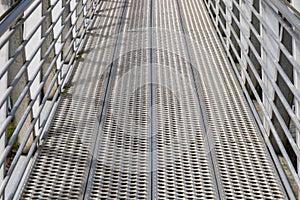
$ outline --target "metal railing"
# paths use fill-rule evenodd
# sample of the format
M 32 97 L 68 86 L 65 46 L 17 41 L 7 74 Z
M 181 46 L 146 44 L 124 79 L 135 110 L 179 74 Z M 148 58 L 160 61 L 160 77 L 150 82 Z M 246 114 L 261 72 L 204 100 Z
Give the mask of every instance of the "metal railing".
M 300 24 L 299 16 L 300 4 L 298 0 L 290 3 L 284 0 L 205 0 L 208 10 L 210 14 L 231 62 L 234 70 L 243 89 L 260 128 L 289 197 L 293 199 L 297 196 L 300 190 L 300 182 L 299 178 L 300 168 L 300 134 L 299 136 L 300 124 Z
M 24 0 L 0 18 L 0 153 L 0 199 L 10 199 L 16 194 L 30 166 L 32 158 L 43 137 L 48 122 L 66 82 L 73 69 L 73 64 L 85 41 L 89 25 L 100 1 L 96 0 Z M 299 176 L 300 170 L 300 122 L 300 37 L 299 2 L 289 3 L 285 0 L 204 0 L 210 13 L 231 62 L 263 134 L 265 140 L 289 197 L 293 199 L 297 196 L 300 190 L 300 181 Z
M 31 161 L 36 150 L 42 141 L 46 126 L 58 100 L 61 93 L 71 74 L 74 67 L 73 64 L 86 40 L 89 26 L 92 22 L 95 11 L 100 2 L 100 0 L 23 0 L 11 10 L 1 17 L 0 32 L 0 145 L 0 199 L 10 199 L 14 197 L 21 186 L 21 183 L 30 167 Z

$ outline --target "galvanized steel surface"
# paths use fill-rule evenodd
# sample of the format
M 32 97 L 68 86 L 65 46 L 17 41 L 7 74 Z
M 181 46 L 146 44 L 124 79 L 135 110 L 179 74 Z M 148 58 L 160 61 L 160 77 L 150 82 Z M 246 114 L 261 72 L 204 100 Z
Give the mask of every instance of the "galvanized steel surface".
M 271 154 L 289 197 L 292 199 L 299 195 L 300 181 L 299 177 L 300 137 L 299 133 L 300 127 L 299 117 L 300 112 L 299 79 L 300 60 L 299 53 L 300 44 L 299 29 L 300 20 L 298 11 L 300 2 L 296 1 L 276 0 L 272 1 L 264 0 L 246 1 L 222 0 L 217 1 L 211 0 L 206 0 L 205 3 L 218 33 L 225 50 L 252 110 L 263 135 L 265 141 Z
M 215 32 L 203 2 L 199 1 L 159 0 L 136 1 L 123 0 L 121 1 L 102 1 L 98 11 L 96 21 L 85 49 L 87 53 L 79 63 L 69 91 L 63 97 L 45 143 L 39 152 L 34 166 L 23 191 L 22 199 L 40 198 L 91 199 L 109 198 L 114 199 L 234 199 L 287 199 L 285 192 L 249 108 Z
M 11 199 L 17 192 L 20 188 L 30 166 L 32 158 L 41 142 L 48 122 L 63 88 L 74 68 L 73 63 L 86 40 L 85 33 L 87 32 L 94 13 L 99 1 L 81 1 L 81 3 L 70 0 L 66 1 L 54 0 L 41 1 L 30 1 L 22 1 L 7 13 L 7 16 L 1 18 L 0 27 L 0 59 L 1 63 L 0 72 L 0 149 L 1 153 L 0 160 L 0 199 Z

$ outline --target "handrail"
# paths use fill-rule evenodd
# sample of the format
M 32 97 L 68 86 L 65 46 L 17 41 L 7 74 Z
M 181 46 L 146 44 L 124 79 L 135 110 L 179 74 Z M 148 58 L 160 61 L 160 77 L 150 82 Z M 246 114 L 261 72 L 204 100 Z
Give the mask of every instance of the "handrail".
M 299 17 L 299 12 L 293 7 L 285 0 L 280 0 L 282 1 L 277 0 L 273 0 L 272 2 L 271 0 L 271 4 L 273 4 L 283 15 L 292 25 L 294 27 L 299 31 L 300 31 L 300 20 L 298 16 L 297 18 L 297 14 Z M 291 10 L 287 9 L 288 8 L 286 7 L 291 8 Z M 266 1 L 264 2 L 268 3 L 270 2 Z M 292 9 L 294 12 L 296 13 L 291 12 Z
M 12 11 L 2 22 L 1 20 L 0 29 L 0 37 L 7 31 L 16 20 L 20 18 L 20 17 L 24 12 L 34 1 L 34 0 L 24 0 L 20 2 Z
M 0 22 L 4 19 L 9 15 L 10 15 L 10 14 L 22 0 L 19 0 L 15 2 L 0 16 Z
M 263 135 L 283 184 L 290 198 L 295 199 L 300 189 L 299 169 L 300 151 L 300 78 L 300 23 L 299 12 L 300 8 L 296 8 L 290 3 L 285 0 L 245 0 L 241 1 L 229 0 L 204 0 L 211 17 L 222 42 L 225 48 L 230 61 L 252 110 Z
M 291 5 L 291 3 L 286 0 L 281 0 L 292 12 L 293 10 L 293 12 L 296 17 L 300 19 L 300 11 L 295 8 L 295 7 Z
M 46 130 L 46 125 L 51 119 L 51 115 L 54 111 L 60 95 L 74 68 L 73 64 L 77 55 L 81 50 L 87 38 L 88 30 L 100 1 L 98 0 L 23 0 L 1 17 L 0 24 L 0 131 L 0 199 L 10 199 L 18 195 L 17 191 L 20 189 L 22 180 L 26 177 L 26 172 L 30 167 L 32 158 L 41 141 Z

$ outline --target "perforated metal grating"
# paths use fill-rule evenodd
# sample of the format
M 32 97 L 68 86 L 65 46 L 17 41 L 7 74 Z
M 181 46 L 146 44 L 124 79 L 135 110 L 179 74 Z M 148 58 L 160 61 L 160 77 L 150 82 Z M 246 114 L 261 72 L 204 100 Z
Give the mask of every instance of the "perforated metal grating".
M 153 132 L 155 133 L 153 157 L 154 167 L 154 199 L 160 199 L 167 198 L 198 199 L 202 198 L 209 199 L 214 199 L 216 195 L 216 191 L 212 168 L 209 156 L 209 149 L 206 143 L 203 124 L 197 103 L 197 96 L 191 82 L 181 74 L 175 72 L 176 68 L 167 67 L 167 65 L 156 68 L 157 87 L 154 88 L 155 92 L 154 96 L 155 115 L 153 119 L 155 124 Z M 189 68 L 189 64 L 183 60 L 167 53 L 164 53 L 169 59 L 178 61 L 173 67 Z M 189 69 L 183 69 L 184 71 Z
M 182 13 L 182 17 L 184 30 L 195 42 L 189 42 L 188 44 L 191 56 L 197 64 L 194 70 L 200 95 L 200 101 L 202 104 L 202 109 L 205 114 L 204 118 L 206 126 L 206 132 L 214 137 L 210 142 L 213 147 L 212 155 L 221 198 L 232 199 L 286 199 L 286 196 L 262 138 L 251 114 L 248 105 L 228 62 L 225 53 L 222 49 L 221 44 L 216 35 L 214 29 L 207 12 L 201 12 L 205 7 L 203 1 L 178 1 L 179 8 Z
M 151 179 L 151 170 L 149 162 L 150 150 L 150 128 L 149 124 L 150 116 L 149 108 L 150 104 L 150 85 L 146 83 L 150 80 L 150 68 L 144 70 L 136 69 L 131 69 L 127 78 L 119 80 L 116 78 L 109 93 L 108 101 L 103 113 L 103 123 L 100 128 L 99 137 L 94 163 L 89 181 L 88 191 L 86 198 L 89 199 L 107 198 L 112 199 L 120 198 L 127 199 L 143 199 L 147 198 L 149 184 Z M 116 61 L 116 70 L 120 69 L 119 73 L 126 71 L 126 66 L 119 64 L 129 57 L 137 57 L 138 52 L 128 54 Z
M 212 164 L 210 158 L 210 153 L 201 112 L 199 105 L 198 96 L 193 79 L 193 76 L 191 68 L 192 64 L 188 54 L 185 42 L 185 36 L 181 30 L 180 14 L 178 11 L 177 2 L 168 0 L 153 0 L 153 23 L 155 28 L 152 40 L 154 49 L 152 53 L 153 57 L 153 67 L 154 81 L 156 85 L 153 96 L 153 105 L 155 105 L 153 123 L 153 132 L 155 136 L 154 145 L 154 155 L 153 159 L 154 165 L 154 188 L 153 193 L 155 199 L 215 199 L 218 197 Z
M 89 51 L 88 55 L 81 62 L 79 59 L 77 70 L 70 85 L 70 89 L 63 93 L 55 117 L 49 130 L 44 144 L 39 151 L 35 163 L 22 192 L 20 199 L 77 199 L 83 196 L 85 189 L 85 184 L 89 171 L 89 166 L 91 162 L 94 143 L 99 124 L 99 108 L 106 90 L 106 85 L 109 75 L 109 68 L 103 60 L 112 60 L 114 49 L 111 45 L 99 52 L 99 48 L 106 44 L 108 35 L 117 33 L 118 25 L 114 25 L 116 20 L 113 16 L 121 15 L 124 8 L 124 2 L 109 2 L 100 4 L 101 15 L 97 14 L 94 30 L 91 34 L 93 36 L 97 35 L 97 37 L 90 37 L 84 51 Z
M 85 199 L 242 199 L 285 199 L 286 195 L 240 88 L 229 65 L 202 1 L 156 0 L 137 1 L 133 0 L 102 1 L 92 33 L 86 48 L 87 54 L 79 64 L 70 91 L 64 94 L 44 145 L 40 151 L 24 189 L 22 199 L 40 198 Z
M 112 65 L 112 71 L 102 115 L 98 139 L 94 155 L 95 155 L 86 195 L 86 199 L 146 199 L 151 192 L 151 165 L 150 161 L 151 151 L 151 133 L 150 126 L 151 114 L 150 110 L 151 102 L 151 70 L 149 65 L 150 59 L 150 51 L 146 47 L 150 43 L 148 33 L 141 34 L 136 30 L 149 26 L 149 15 L 146 14 L 150 7 L 150 1 L 131 1 L 126 3 L 126 7 L 123 14 L 122 22 L 120 26 L 120 33 L 116 36 L 118 40 L 114 59 Z M 131 35 L 125 32 L 132 30 Z

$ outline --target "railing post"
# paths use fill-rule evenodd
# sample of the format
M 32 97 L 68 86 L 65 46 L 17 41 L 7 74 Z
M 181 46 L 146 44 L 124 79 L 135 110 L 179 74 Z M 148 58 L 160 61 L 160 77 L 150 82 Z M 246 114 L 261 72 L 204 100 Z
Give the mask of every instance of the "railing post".
M 300 64 L 300 42 L 297 42 L 294 38 L 293 43 L 293 55 L 298 64 L 299 62 Z M 300 89 L 300 73 L 296 72 L 298 71 L 294 69 L 294 82 L 295 86 L 299 91 Z M 298 119 L 299 121 L 300 119 L 300 103 L 295 97 L 295 113 Z M 292 4 L 300 13 L 300 1 L 298 0 L 292 0 Z M 296 131 L 296 142 L 299 148 L 300 148 L 300 133 L 298 129 Z M 298 156 L 297 158 L 297 170 L 299 177 L 300 175 L 300 159 Z M 300 191 L 298 191 L 298 199 L 300 199 Z
M 0 109 L 0 124 L 4 124 L 3 123 L 6 117 L 7 113 L 7 104 L 5 103 Z M 0 139 L 0 152 L 3 152 L 5 148 L 7 140 L 7 131 L 5 131 L 5 132 Z M 0 83 L 0 92 L 2 93 L 6 90 L 7 84 L 7 75 L 5 75 L 1 78 Z M 2 182 L 4 177 L 6 173 L 6 162 L 4 162 L 3 165 L 0 166 L 0 183 Z M 0 52 L 1 56 L 0 61 L 2 62 L 4 53 L 3 49 L 1 49 Z M 2 200 L 3 199 L 0 193 L 0 200 Z M 1 70 L 1 66 L 0 68 Z
M 226 8 L 226 46 L 227 50 L 230 50 L 230 42 L 229 42 L 231 38 L 231 33 L 230 26 L 231 28 L 232 18 L 231 13 L 233 4 L 232 0 L 227 0 L 225 4 Z
M 218 23 L 222 23 L 218 21 L 220 20 L 217 19 L 221 19 L 219 17 L 219 11 L 220 13 L 219 8 L 220 0 L 216 0 L 213 2 L 215 3 L 210 6 L 214 6 L 216 18 L 215 16 L 215 22 L 218 27 Z
M 277 71 L 275 66 L 274 66 L 272 58 L 262 49 L 262 58 L 267 67 L 267 71 L 262 71 L 262 80 L 264 83 L 267 89 L 268 94 L 274 101 L 275 93 L 275 92 L 271 83 L 272 82 L 276 81 L 277 77 Z M 263 19 L 270 28 L 273 33 L 277 36 L 279 36 L 279 24 L 277 21 L 276 17 L 273 15 L 271 10 L 262 2 L 261 5 L 261 15 Z M 279 60 L 279 48 L 275 41 L 272 37 L 268 32 L 264 26 L 261 26 L 261 33 L 262 39 L 265 43 L 267 47 L 270 51 L 272 55 L 275 59 L 276 64 Z M 272 118 L 272 109 L 267 99 L 267 95 L 263 92 L 263 103 L 267 111 L 270 118 Z M 266 117 L 263 118 L 264 126 L 268 134 L 269 133 L 270 135 L 270 128 L 266 119 Z M 272 141 L 273 145 L 276 144 L 276 141 Z M 267 75 L 268 73 L 271 78 L 269 79 Z M 271 141 L 273 137 L 274 136 L 271 136 Z
M 254 33 L 255 30 L 259 35 L 261 32 L 261 24 L 259 20 L 254 13 L 251 12 L 251 23 L 254 28 L 254 30 L 250 30 L 250 41 L 253 45 L 255 49 L 255 50 L 261 57 L 261 45 L 258 39 Z M 253 50 L 249 48 L 248 56 L 255 69 L 256 72 L 260 75 L 261 75 L 261 66 Z M 247 71 L 250 77 L 251 81 L 258 93 L 260 93 L 260 87 L 258 81 L 255 76 L 253 71 L 251 70 L 249 65 L 247 65 L 248 70 Z M 252 0 L 252 5 L 248 5 L 251 6 L 255 9 L 257 13 L 261 13 L 261 0 Z M 246 87 L 251 97 L 254 98 L 254 93 L 251 88 L 248 82 L 246 82 Z
M 6 63 L 8 59 L 8 46 L 7 44 L 2 48 L 0 50 L 0 63 Z M 5 103 L 1 106 L 0 104 L 0 124 L 3 124 L 7 116 L 7 103 Z M 0 79 L 0 92 L 1 94 L 5 93 L 5 92 L 7 88 L 7 73 L 1 78 Z M 0 152 L 3 152 L 5 148 L 7 140 L 7 129 L 0 139 Z M 4 162 L 3 165 L 0 166 L 0 183 L 2 182 L 4 177 L 6 173 L 6 162 Z M 9 4 L 8 6 L 6 1 L 0 0 L 0 12 L 3 13 L 7 8 L 8 10 Z M 0 200 L 2 200 L 5 198 L 3 194 L 2 196 L 0 193 Z M 4 65 L 0 65 L 0 70 L 3 66 Z
M 9 48 L 7 43 L 5 46 L 0 49 L 0 63 L 5 63 L 8 61 L 9 53 L 8 55 Z M 4 94 L 7 89 L 8 80 L 7 73 L 1 78 L 0 79 L 0 94 Z M 2 105 L 2 107 L 0 104 L 0 124 L 3 124 L 7 116 L 7 102 Z M 0 152 L 3 152 L 6 146 L 7 140 L 7 129 L 0 139 Z M 0 183 L 2 182 L 5 176 L 6 172 L 6 162 L 4 162 L 3 165 L 0 166 Z M 2 0 L 0 0 L 0 12 L 2 13 L 8 9 L 9 8 L 9 4 L 6 2 Z M 0 200 L 4 200 L 5 198 L 4 193 L 2 196 L 0 193 Z M 1 65 L 0 64 L 0 69 L 5 66 Z
M 7 112 L 7 104 L 5 103 L 0 109 L 0 124 L 4 124 L 3 123 L 6 117 Z M 5 132 L 0 139 L 0 152 L 3 152 L 5 148 L 7 141 L 7 131 L 5 131 Z M 0 91 L 1 93 L 6 90 L 7 84 L 7 75 L 5 75 L 1 78 L 0 83 Z M 0 166 L 0 183 L 2 182 L 4 177 L 6 173 L 6 162 L 4 162 L 3 165 Z M 0 193 L 0 200 L 4 199 L 3 196 L 2 197 Z M 3 52 L 1 49 L 0 53 L 2 54 Z M 1 55 L 0 61 L 2 61 L 2 57 Z
M 267 73 L 271 76 L 271 80 L 267 79 L 266 76 L 263 76 L 263 80 L 266 84 L 269 94 L 274 102 L 283 121 L 288 128 L 290 124 L 290 117 L 287 111 L 279 97 L 277 93 L 275 93 L 270 81 L 276 82 L 283 96 L 290 107 L 292 107 L 293 98 L 293 94 L 290 90 L 285 80 L 283 79 L 281 74 L 277 75 L 277 71 L 275 65 L 271 63 L 273 60 L 280 65 L 285 74 L 292 83 L 293 81 L 293 66 L 290 62 L 287 56 L 281 51 L 279 47 L 273 38 L 272 40 L 270 35 L 263 39 L 266 43 L 272 55 L 273 56 L 265 59 L 267 68 Z M 271 8 L 268 7 L 267 12 L 263 15 L 267 18 L 265 20 L 273 32 L 290 54 L 293 55 L 292 42 L 293 44 L 292 37 L 284 27 L 277 21 L 275 16 L 271 12 Z M 278 118 L 274 114 L 272 117 L 272 109 L 267 102 L 265 105 L 274 125 L 275 129 L 283 144 L 292 162 L 296 168 L 297 159 L 284 131 L 282 124 Z M 273 134 L 270 134 L 270 139 L 272 144 L 274 148 L 277 153 L 281 153 L 278 147 L 277 143 Z M 275 8 L 272 9 L 276 10 Z
M 296 42 L 294 39 L 293 43 L 294 49 L 293 47 L 294 55 L 294 56 L 298 63 L 300 63 L 300 42 Z M 298 91 L 299 89 L 300 91 L 300 73 L 297 72 L 297 70 L 294 70 L 294 73 L 295 85 Z M 297 100 L 295 100 L 295 113 L 298 119 L 299 121 L 300 119 L 300 102 Z M 300 132 L 297 128 L 296 133 L 296 142 L 299 148 L 300 148 Z M 297 170 L 299 177 L 300 175 L 300 159 L 298 156 L 297 158 Z M 298 199 L 300 199 L 300 190 L 298 193 Z M 300 10 L 300 7 L 299 8 Z
M 81 37 L 84 31 L 84 21 L 83 23 L 84 17 L 84 13 L 83 11 L 81 12 L 83 5 L 83 0 L 77 0 L 78 3 L 76 9 L 76 16 L 77 20 L 76 27 L 77 25 L 76 30 L 77 34 L 78 32 L 77 37 L 79 38 Z
M 25 56 L 25 50 L 22 50 L 22 51 L 19 56 L 17 56 L 12 66 L 9 68 L 8 73 L 8 84 L 9 82 L 10 84 L 25 62 L 26 57 Z M 23 41 L 23 31 L 24 27 L 22 25 L 14 34 L 10 39 L 9 42 L 9 57 L 13 57 L 15 53 L 15 52 Z M 26 71 L 21 77 L 18 82 L 13 89 L 12 93 L 11 94 L 12 107 L 19 97 L 28 81 L 28 74 Z M 31 99 L 30 96 L 30 92 L 28 91 L 25 96 L 16 112 L 14 116 L 13 124 L 16 125 L 20 122 L 23 115 Z M 27 117 L 19 133 L 18 138 L 18 144 L 22 143 L 25 135 L 30 126 L 33 116 L 31 111 L 29 115 Z M 33 134 L 31 134 L 28 140 L 27 140 L 25 148 L 23 149 L 23 153 L 27 153 L 28 152 L 33 141 Z
M 41 47 L 41 58 L 42 60 L 45 54 L 48 50 L 50 45 L 53 42 L 54 38 L 53 28 L 47 37 L 46 40 L 42 46 Z M 43 78 L 49 67 L 52 61 L 55 56 L 55 49 L 53 48 L 41 69 L 41 74 L 42 78 Z M 44 38 L 49 27 L 51 26 L 52 22 L 52 12 L 51 12 L 46 19 L 42 25 L 41 31 L 41 35 L 42 39 Z M 51 72 L 44 85 L 43 90 L 43 94 L 45 94 L 56 72 L 56 64 L 51 71 Z M 51 4 L 50 0 L 43 0 L 42 3 L 42 16 L 46 15 L 45 14 L 48 10 L 51 5 Z M 52 89 L 50 94 L 48 98 L 50 100 L 52 99 L 56 90 L 58 86 L 57 80 L 56 83 Z
M 245 53 L 241 53 L 241 61 L 243 65 L 242 67 L 247 68 L 247 60 L 245 55 L 248 55 L 249 51 L 249 46 L 247 42 L 247 39 L 250 39 L 250 28 L 248 24 L 249 23 L 251 23 L 251 14 L 252 14 L 249 8 L 249 7 L 245 1 L 240 1 L 241 9 L 243 13 L 246 17 L 246 20 L 240 13 L 240 18 L 241 26 L 243 30 L 241 30 L 241 33 L 243 32 L 245 35 L 244 37 L 242 33 L 241 35 L 240 33 L 241 41 L 241 51 Z M 241 76 L 244 83 L 246 82 L 246 79 L 245 74 L 242 69 L 241 72 Z M 253 2 L 254 1 L 250 0 L 249 2 L 251 7 Z
M 86 14 L 86 18 L 89 18 L 91 15 L 93 10 L 92 5 L 93 7 L 92 3 L 93 4 L 92 0 L 86 0 L 86 9 L 87 13 Z
M 1 49 L 0 50 L 0 63 L 6 63 L 8 59 L 8 45 L 6 45 Z M 0 124 L 3 124 L 7 116 L 7 103 L 4 103 L 4 105 L 0 106 Z M 1 94 L 5 93 L 5 92 L 7 88 L 7 72 L 0 80 L 0 92 Z M 0 152 L 3 152 L 5 148 L 7 140 L 7 129 L 0 139 Z M 5 163 L 1 166 L 0 167 L 0 183 L 1 183 L 5 175 L 6 171 L 6 162 L 3 162 Z M 0 200 L 4 199 L 4 197 L 1 197 L 1 194 L 0 196 Z M 0 65 L 0 70 L 3 66 L 4 65 Z
M 63 60 L 61 61 L 68 64 L 74 51 L 74 48 L 71 49 L 68 54 L 67 52 L 72 42 L 73 38 L 72 32 L 68 37 L 68 33 L 72 27 L 72 24 L 71 17 L 68 17 L 71 11 L 70 7 L 71 9 L 70 3 L 66 4 L 69 1 L 67 0 L 62 0 L 62 8 L 64 9 L 65 6 L 65 10 L 63 11 L 62 18 L 62 26 L 65 26 L 63 31 L 62 34 L 61 40 L 62 44 L 66 43 L 65 44 L 63 49 L 62 58 L 67 54 L 67 56 L 65 60 Z

